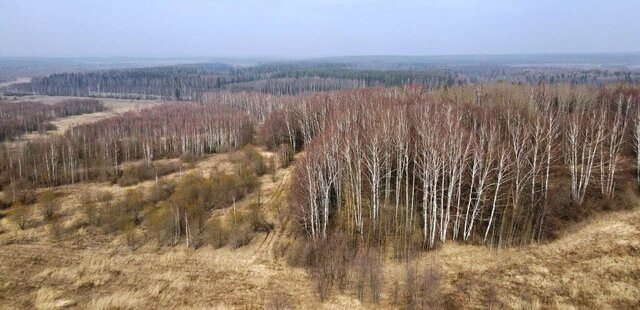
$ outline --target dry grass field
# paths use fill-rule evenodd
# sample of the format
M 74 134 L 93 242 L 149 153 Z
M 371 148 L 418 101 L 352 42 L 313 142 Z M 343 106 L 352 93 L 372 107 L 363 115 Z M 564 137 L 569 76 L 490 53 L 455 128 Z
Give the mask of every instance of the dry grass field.
M 94 227 L 73 228 L 81 216 L 77 210 L 78 197 L 83 193 L 99 190 L 108 190 L 118 197 L 124 194 L 124 189 L 112 184 L 78 184 L 56 188 L 67 195 L 62 210 L 63 228 L 69 235 L 56 240 L 52 237 L 50 225 L 39 224 L 38 215 L 32 215 L 33 226 L 21 231 L 6 217 L 0 221 L 0 301 L 6 309 L 32 308 L 45 309 L 73 308 L 110 309 L 168 308 L 191 309 L 213 308 L 330 309 L 385 308 L 406 308 L 404 288 L 407 276 L 407 264 L 387 258 L 383 271 L 383 287 L 380 304 L 373 304 L 366 295 L 363 301 L 357 300 L 354 288 L 348 287 L 342 292 L 336 288 L 328 300 L 320 304 L 313 282 L 304 269 L 290 266 L 281 255 L 280 249 L 289 247 L 296 237 L 281 215 L 290 170 L 280 169 L 275 174 L 262 176 L 260 189 L 237 203 L 237 208 L 243 208 L 257 199 L 257 192 L 262 196 L 264 209 L 276 228 L 269 233 L 261 233 L 248 245 L 237 249 L 202 247 L 196 250 L 180 245 L 173 247 L 161 247 L 150 241 L 133 250 L 121 237 L 103 233 Z M 469 245 L 446 244 L 434 251 L 424 253 L 411 264 L 416 272 L 429 268 L 436 270 L 439 280 L 432 287 L 442 307 L 451 308 L 539 309 L 544 308 L 575 309 L 591 308 L 630 309 L 640 307 L 640 208 L 629 211 L 602 213 L 572 227 L 556 241 L 517 248 L 498 250 Z M 191 169 L 169 175 L 164 178 L 177 178 L 186 173 L 219 173 L 232 166 L 229 160 L 234 154 L 210 155 Z M 233 210 L 217 210 L 211 217 L 223 217 Z M 135 186 L 152 186 L 153 180 Z
M 162 101 L 150 100 L 135 100 L 107 98 L 98 99 L 109 109 L 107 111 L 64 117 L 55 119 L 50 122 L 57 129 L 46 132 L 44 135 L 37 132 L 34 132 L 23 135 L 14 141 L 5 142 L 9 149 L 19 149 L 25 142 L 37 139 L 47 135 L 54 135 L 63 134 L 68 129 L 80 125 L 94 122 L 130 111 L 138 110 L 160 104 Z M 36 101 L 51 105 L 66 99 L 89 99 L 91 98 L 79 97 L 49 96 L 28 96 L 26 97 L 8 97 L 7 100 L 12 101 Z
M 0 83 L 0 89 L 14 84 L 23 83 L 29 83 L 31 80 L 31 78 L 17 78 L 16 80 L 2 83 Z

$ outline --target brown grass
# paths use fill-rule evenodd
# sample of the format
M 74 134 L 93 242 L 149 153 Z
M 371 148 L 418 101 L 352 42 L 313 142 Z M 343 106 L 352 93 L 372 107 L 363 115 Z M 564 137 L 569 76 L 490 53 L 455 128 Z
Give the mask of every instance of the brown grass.
M 38 224 L 22 231 L 8 218 L 0 219 L 0 308 L 22 309 L 67 307 L 101 309 L 152 308 L 228 308 L 313 309 L 406 308 L 407 267 L 405 263 L 387 258 L 382 269 L 382 284 L 379 304 L 375 304 L 367 287 L 364 301 L 357 300 L 357 288 L 351 281 L 343 290 L 336 288 L 324 303 L 320 303 L 314 283 L 305 269 L 289 265 L 281 254 L 295 250 L 296 238 L 288 227 L 288 220 L 282 213 L 290 170 L 278 169 L 274 176 L 267 175 L 260 177 L 260 195 L 265 218 L 276 227 L 269 232 L 258 232 L 248 245 L 235 249 L 225 246 L 218 249 L 208 245 L 194 251 L 182 245 L 174 247 L 160 247 L 153 241 L 133 250 L 122 236 L 115 237 L 89 226 L 78 225 L 84 215 L 77 210 L 83 193 L 103 191 L 113 193 L 114 201 L 123 198 L 127 189 L 111 184 L 77 184 L 59 187 L 55 191 L 65 197 L 58 213 L 65 235 L 59 241 L 48 238 L 47 225 Z M 417 292 L 416 303 L 447 308 L 537 309 L 542 308 L 604 308 L 627 309 L 640 306 L 640 209 L 633 209 L 598 213 L 579 223 L 570 225 L 558 240 L 549 243 L 499 250 L 470 245 L 447 243 L 435 251 L 424 253 L 414 259 L 415 287 L 429 288 L 435 292 Z M 234 169 L 227 155 L 211 155 L 181 174 L 196 172 L 206 175 Z M 236 208 L 243 210 L 257 201 L 258 195 L 255 191 L 236 203 Z M 227 221 L 229 210 L 216 210 L 212 216 L 222 221 Z M 152 187 L 155 181 L 146 181 L 129 188 Z M 170 180 L 180 178 L 181 172 L 162 177 Z

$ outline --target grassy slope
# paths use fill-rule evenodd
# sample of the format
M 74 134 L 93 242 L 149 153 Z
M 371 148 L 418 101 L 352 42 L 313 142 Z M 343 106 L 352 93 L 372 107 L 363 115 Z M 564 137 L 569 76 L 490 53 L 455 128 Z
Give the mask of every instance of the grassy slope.
M 79 308 L 164 308 L 237 307 L 262 308 L 273 303 L 275 294 L 285 295 L 290 304 L 302 308 L 374 308 L 367 295 L 363 304 L 357 300 L 352 288 L 342 293 L 335 291 L 330 300 L 320 305 L 311 280 L 303 269 L 290 267 L 274 254 L 277 244 L 290 242 L 293 236 L 281 223 L 272 233 L 257 236 L 250 245 L 236 250 L 204 248 L 193 250 L 180 246 L 173 248 L 159 248 L 149 243 L 133 252 L 121 238 L 113 239 L 92 228 L 81 229 L 62 241 L 54 242 L 49 239 L 46 225 L 20 232 L 4 218 L 0 226 L 5 231 L 0 237 L 0 299 L 4 307 L 19 308 L 69 306 Z M 443 275 L 441 288 L 444 304 L 455 307 L 535 308 L 546 306 L 564 308 L 631 308 L 640 306 L 640 207 L 633 210 L 599 214 L 584 222 L 575 225 L 561 238 L 551 243 L 497 251 L 478 246 L 447 244 L 436 251 L 423 254 L 416 262 L 421 265 L 436 265 Z M 403 298 L 394 300 L 393 292 L 397 286 L 403 287 L 406 274 L 406 264 L 389 260 L 385 267 L 382 307 L 403 307 Z M 279 170 L 275 179 L 268 175 L 262 178 L 262 198 L 275 222 L 277 208 L 282 202 L 289 170 Z M 74 194 L 99 187 L 111 189 L 118 197 L 122 190 L 115 186 L 107 187 L 103 184 L 66 186 L 63 190 L 71 194 L 63 211 L 70 226 L 75 219 Z M 199 164 L 199 172 L 225 168 L 227 156 L 215 155 Z M 238 203 L 239 209 L 257 198 L 250 196 Z M 218 211 L 213 216 L 225 216 L 224 211 Z M 144 182 L 138 186 L 150 186 Z

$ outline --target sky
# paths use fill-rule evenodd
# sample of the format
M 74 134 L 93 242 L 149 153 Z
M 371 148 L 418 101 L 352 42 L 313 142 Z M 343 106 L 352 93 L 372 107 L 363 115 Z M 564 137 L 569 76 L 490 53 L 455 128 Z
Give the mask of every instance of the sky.
M 275 57 L 298 58 L 355 55 L 441 55 L 640 52 L 640 1 L 636 0 L 403 0 L 92 0 L 0 0 L 0 56 L 29 57 Z

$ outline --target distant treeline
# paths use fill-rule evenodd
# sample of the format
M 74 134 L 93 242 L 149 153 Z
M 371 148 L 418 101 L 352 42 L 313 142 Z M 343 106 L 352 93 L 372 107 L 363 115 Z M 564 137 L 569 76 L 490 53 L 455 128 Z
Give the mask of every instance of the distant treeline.
M 317 91 L 346 90 L 368 87 L 411 85 L 420 85 L 427 88 L 436 88 L 488 82 L 570 84 L 603 84 L 623 82 L 633 84 L 640 82 L 640 71 L 607 68 L 587 69 L 571 67 L 484 65 L 443 65 L 407 64 L 392 66 L 381 64 L 379 68 L 374 65 L 360 66 L 353 64 L 300 63 L 276 63 L 247 67 L 238 67 L 215 63 L 168 66 L 134 69 L 100 71 L 85 73 L 67 73 L 35 78 L 29 83 L 13 85 L 4 91 L 6 95 L 31 94 L 71 96 L 107 97 L 135 99 L 201 100 L 203 94 L 215 91 L 260 92 L 278 95 L 293 95 Z

